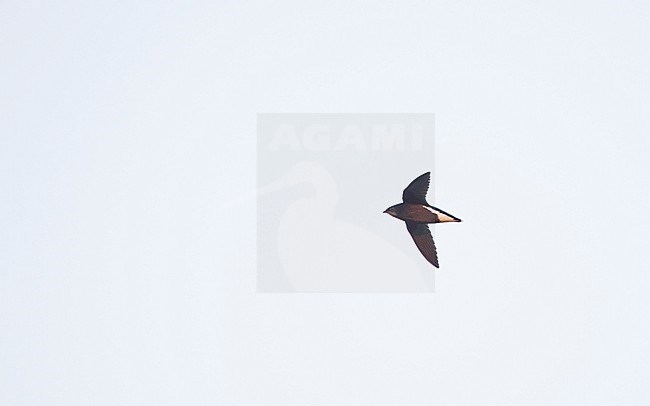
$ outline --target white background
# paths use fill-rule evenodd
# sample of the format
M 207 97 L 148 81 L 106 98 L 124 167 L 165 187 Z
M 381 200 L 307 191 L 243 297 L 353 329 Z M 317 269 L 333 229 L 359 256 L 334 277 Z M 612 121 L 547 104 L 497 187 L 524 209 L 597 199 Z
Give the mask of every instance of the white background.
M 649 7 L 646 1 L 522 2 L 275 2 L 8 2 L 0 10 L 0 187 L 0 404 L 7 405 L 359 405 L 648 405 L 650 368 L 649 229 Z M 225 202 L 255 190 L 255 118 L 257 112 L 436 112 L 436 203 L 464 219 L 464 223 L 435 231 L 444 242 L 445 268 L 437 272 L 435 295 L 255 294 L 255 200 L 244 200 L 236 211 L 219 209 Z

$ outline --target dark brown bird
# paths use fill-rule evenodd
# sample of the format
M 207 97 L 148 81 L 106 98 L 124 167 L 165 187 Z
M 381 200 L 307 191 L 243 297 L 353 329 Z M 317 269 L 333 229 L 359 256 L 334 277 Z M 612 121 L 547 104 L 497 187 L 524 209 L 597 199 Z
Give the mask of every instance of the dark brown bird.
M 427 223 L 460 222 L 461 220 L 450 214 L 430 205 L 426 200 L 426 196 L 430 182 L 430 172 L 427 172 L 411 182 L 403 192 L 403 203 L 392 206 L 383 212 L 406 222 L 407 229 L 421 253 L 431 264 L 437 268 L 439 267 L 436 248 Z

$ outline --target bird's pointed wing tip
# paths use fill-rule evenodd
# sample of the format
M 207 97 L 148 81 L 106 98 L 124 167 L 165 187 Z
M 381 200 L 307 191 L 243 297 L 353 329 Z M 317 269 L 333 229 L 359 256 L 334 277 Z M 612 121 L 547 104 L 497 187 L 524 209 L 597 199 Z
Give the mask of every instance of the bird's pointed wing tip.
M 427 205 L 426 196 L 429 187 L 430 181 L 430 171 L 419 176 L 415 179 L 404 189 L 402 198 L 405 203 L 411 203 Z
M 439 268 L 437 253 L 436 247 L 429 228 L 426 224 L 409 222 L 407 220 L 406 224 L 408 230 L 421 254 L 425 257 L 425 259 L 435 267 Z

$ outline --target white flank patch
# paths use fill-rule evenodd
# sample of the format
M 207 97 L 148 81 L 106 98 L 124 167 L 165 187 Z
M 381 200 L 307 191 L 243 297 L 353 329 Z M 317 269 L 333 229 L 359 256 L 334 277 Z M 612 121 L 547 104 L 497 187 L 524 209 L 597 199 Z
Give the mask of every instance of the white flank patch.
M 438 216 L 439 222 L 455 222 L 458 221 L 454 218 L 446 214 L 432 208 L 428 207 L 425 206 L 426 209 L 435 214 Z

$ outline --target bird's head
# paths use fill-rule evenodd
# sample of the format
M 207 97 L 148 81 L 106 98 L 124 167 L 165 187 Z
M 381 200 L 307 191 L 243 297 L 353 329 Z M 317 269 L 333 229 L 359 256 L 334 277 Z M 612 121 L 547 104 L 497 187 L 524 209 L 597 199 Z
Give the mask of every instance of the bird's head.
M 396 217 L 397 212 L 395 206 L 392 206 L 383 211 L 386 213 L 394 217 Z

